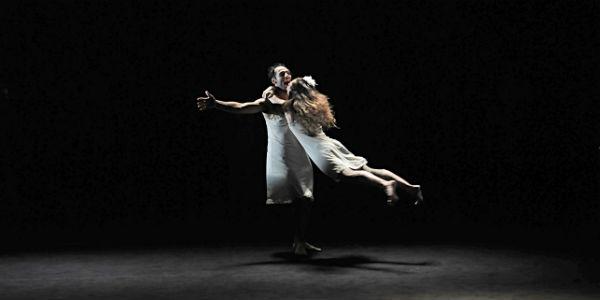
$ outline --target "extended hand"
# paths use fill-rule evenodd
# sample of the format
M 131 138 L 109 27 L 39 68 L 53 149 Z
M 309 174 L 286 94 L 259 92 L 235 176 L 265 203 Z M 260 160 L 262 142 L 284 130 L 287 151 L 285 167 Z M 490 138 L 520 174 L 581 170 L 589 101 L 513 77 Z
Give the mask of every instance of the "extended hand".
M 270 91 L 269 91 L 265 93 L 264 97 L 265 101 L 264 103 L 267 109 L 267 111 L 273 111 L 274 109 L 274 104 L 270 99 L 273 95 L 274 94 Z
M 216 100 L 214 96 L 207 91 L 205 91 L 205 93 L 207 97 L 199 97 L 196 99 L 197 103 L 197 108 L 198 106 L 199 111 L 204 111 L 211 108 L 215 107 L 215 102 Z
M 269 102 L 270 104 L 274 104 L 270 99 L 273 95 L 273 93 L 269 91 L 269 92 L 266 93 L 264 97 L 265 101 Z

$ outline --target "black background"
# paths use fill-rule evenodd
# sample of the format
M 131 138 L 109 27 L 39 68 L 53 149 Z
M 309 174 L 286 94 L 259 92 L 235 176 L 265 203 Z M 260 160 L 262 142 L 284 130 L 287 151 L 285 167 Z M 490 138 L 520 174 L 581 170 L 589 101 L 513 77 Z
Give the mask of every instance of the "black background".
M 444 1 L 332 1 L 328 2 L 286 1 L 257 4 L 253 2 L 43 1 L 2 4 L 2 194 L 0 224 L 5 245 L 46 247 L 51 245 L 109 243 L 201 243 L 211 241 L 287 241 L 291 239 L 291 212 L 288 207 L 265 205 L 266 129 L 261 115 L 232 115 L 219 111 L 197 112 L 194 99 L 208 89 L 221 100 L 254 101 L 269 84 L 265 69 L 274 62 L 284 62 L 296 76 L 312 75 L 333 103 L 340 128 L 327 133 L 345 144 L 353 153 L 366 157 L 372 167 L 385 167 L 423 186 L 426 203 L 421 207 L 411 207 L 405 194 L 399 207 L 386 208 L 383 192 L 367 186 L 335 183 L 315 169 L 315 204 L 310 234 L 316 241 L 350 241 L 465 240 L 577 242 L 588 245 L 599 240 L 598 169 L 599 165 L 598 114 L 591 91 L 597 71 L 598 2 Z

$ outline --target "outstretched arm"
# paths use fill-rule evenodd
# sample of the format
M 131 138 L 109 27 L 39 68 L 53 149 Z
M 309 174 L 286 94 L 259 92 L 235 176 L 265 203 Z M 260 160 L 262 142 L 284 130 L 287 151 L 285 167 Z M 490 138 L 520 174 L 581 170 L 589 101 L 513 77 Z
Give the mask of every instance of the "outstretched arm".
M 205 91 L 207 97 L 197 97 L 197 105 L 199 110 L 202 111 L 212 108 L 216 108 L 224 111 L 232 113 L 245 114 L 252 114 L 266 111 L 270 103 L 266 103 L 265 99 L 261 98 L 254 101 L 248 102 L 224 101 L 217 100 L 214 96 L 207 91 Z

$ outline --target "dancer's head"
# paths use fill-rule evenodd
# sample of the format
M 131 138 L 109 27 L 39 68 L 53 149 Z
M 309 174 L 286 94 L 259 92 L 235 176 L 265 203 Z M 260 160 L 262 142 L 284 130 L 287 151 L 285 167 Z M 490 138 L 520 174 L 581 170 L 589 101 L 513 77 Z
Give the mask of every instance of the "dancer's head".
M 267 71 L 269 80 L 274 86 L 284 90 L 287 90 L 292 77 L 290 70 L 282 63 L 276 63 L 269 67 Z
M 310 76 L 306 76 L 304 77 L 298 77 L 292 80 L 288 85 L 287 89 L 290 96 L 294 95 L 298 98 L 302 98 L 305 99 L 314 97 L 315 93 L 319 93 L 320 94 L 316 88 L 316 81 Z
M 291 108 L 295 114 L 295 120 L 299 121 L 307 130 L 312 135 L 317 134 L 320 128 L 327 129 L 332 127 L 336 127 L 336 122 L 333 111 L 326 95 L 319 92 L 316 88 L 316 82 L 310 77 L 296 78 L 290 82 L 288 89 L 290 101 L 287 104 L 287 108 Z

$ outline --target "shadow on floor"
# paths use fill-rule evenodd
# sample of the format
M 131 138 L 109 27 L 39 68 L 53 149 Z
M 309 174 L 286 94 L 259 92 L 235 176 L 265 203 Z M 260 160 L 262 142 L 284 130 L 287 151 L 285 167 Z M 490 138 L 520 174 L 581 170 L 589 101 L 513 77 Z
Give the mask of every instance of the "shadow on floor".
M 297 256 L 290 252 L 278 252 L 271 255 L 275 260 L 245 263 L 232 266 L 230 267 L 244 267 L 255 266 L 278 265 L 296 265 L 307 266 L 316 271 L 323 272 L 333 272 L 338 273 L 343 270 L 354 269 L 388 272 L 400 275 L 409 274 L 412 272 L 391 269 L 388 268 L 368 266 L 372 264 L 395 266 L 421 266 L 423 267 L 439 265 L 437 262 L 411 262 L 389 261 L 374 259 L 367 256 L 359 255 L 351 255 L 329 258 L 318 258 Z

